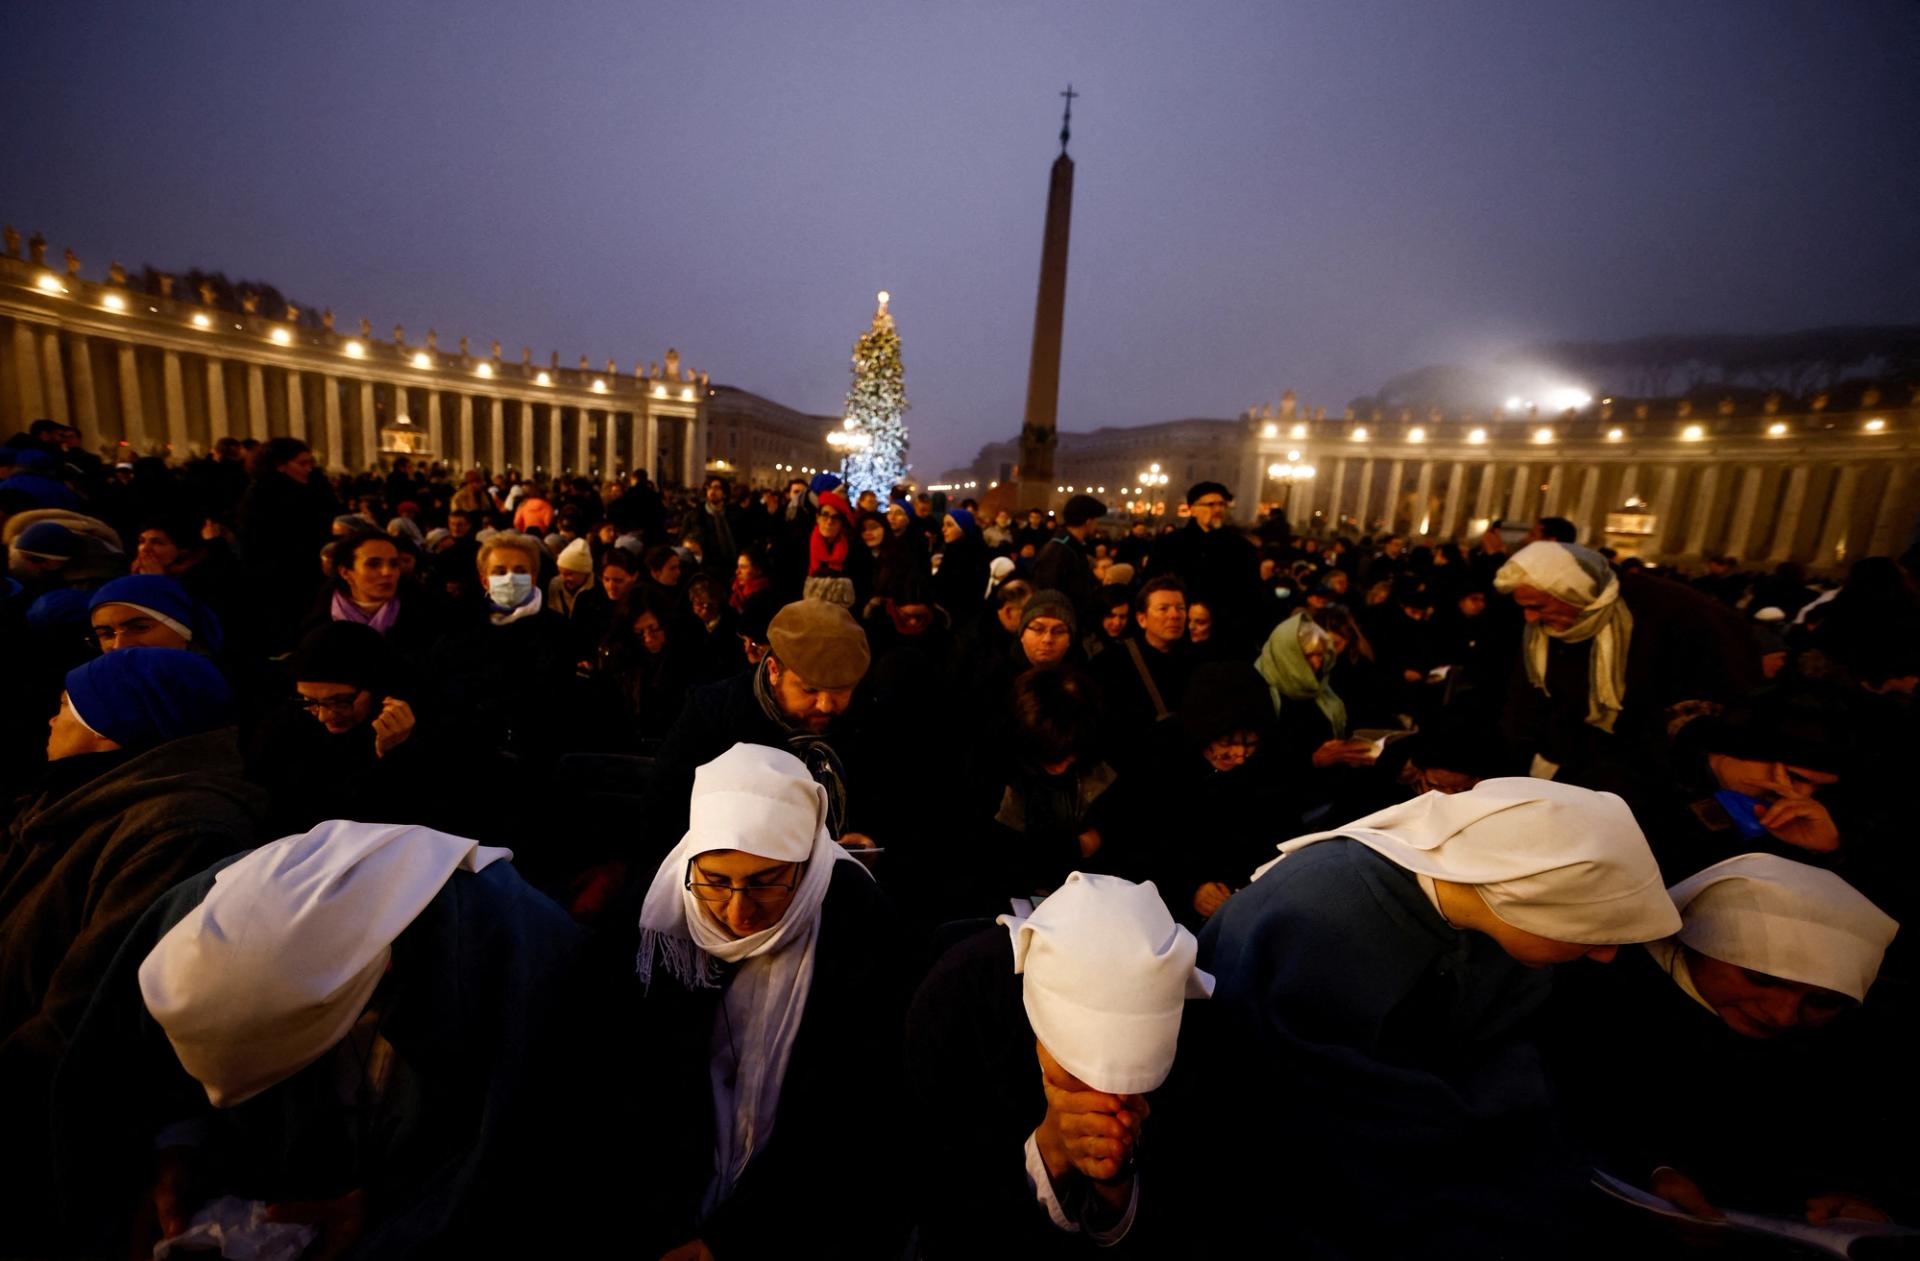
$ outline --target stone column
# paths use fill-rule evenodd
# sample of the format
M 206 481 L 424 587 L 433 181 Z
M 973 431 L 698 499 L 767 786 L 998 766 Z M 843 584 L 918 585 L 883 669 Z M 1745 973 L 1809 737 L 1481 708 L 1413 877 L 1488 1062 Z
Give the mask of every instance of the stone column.
M 189 435 L 185 402 L 181 360 L 177 351 L 168 350 L 163 352 L 163 401 L 168 433 L 168 439 L 175 459 L 185 460 L 189 454 Z
M 459 397 L 458 417 L 456 421 L 459 469 L 463 473 L 475 466 L 474 421 L 473 400 L 471 396 L 463 393 Z
M 1889 469 L 1887 481 L 1879 499 L 1873 522 L 1868 555 L 1892 555 L 1904 545 L 1908 531 L 1912 523 L 1910 516 L 1902 513 L 1909 468 L 1903 464 L 1895 464 Z
M 254 440 L 265 441 L 269 436 L 269 420 L 263 368 L 259 363 L 249 363 L 247 371 L 249 430 Z
M 96 390 L 89 340 L 84 334 L 70 333 L 69 344 L 75 367 L 72 384 L 73 423 L 81 432 L 84 445 L 91 449 L 100 439 Z
M 296 369 L 288 368 L 286 374 L 288 436 L 305 440 L 307 435 L 304 408 L 304 391 L 301 373 Z
M 704 453 L 696 417 L 685 417 L 682 430 L 683 440 L 681 481 L 684 486 L 691 489 L 699 485 L 704 464 Z
M 611 409 L 604 413 L 602 436 L 601 481 L 613 478 L 618 465 L 618 427 L 617 416 Z
M 1834 489 L 1829 498 L 1828 509 L 1815 562 L 1822 566 L 1843 564 L 1848 558 L 1851 550 L 1849 544 L 1857 541 L 1849 538 L 1852 525 L 1853 503 L 1857 491 L 1861 468 L 1858 464 L 1848 464 L 1841 468 Z
M 1361 465 L 1360 484 L 1358 490 L 1358 506 L 1357 513 L 1359 532 L 1364 535 L 1370 532 L 1370 518 L 1371 496 L 1375 461 L 1369 456 L 1363 460 Z
M 1409 532 L 1417 532 L 1426 537 L 1432 537 L 1432 516 L 1431 503 L 1434 468 L 1434 460 L 1423 460 L 1420 464 L 1416 480 L 1415 511 L 1418 519 L 1410 519 Z
M 45 416 L 65 425 L 69 424 L 69 416 L 64 368 L 61 357 L 60 335 L 58 328 L 48 328 L 42 334 L 41 343 L 43 387 L 46 404 Z
M 1619 501 L 1622 506 L 1635 495 L 1638 488 L 1639 468 L 1638 464 L 1629 464 L 1624 469 L 1619 490 Z
M 235 436 L 230 425 L 223 366 L 222 361 L 209 357 L 205 366 L 205 387 L 208 411 L 208 426 L 210 440 L 216 442 L 224 437 Z
M 582 407 L 575 410 L 575 459 L 574 468 L 577 475 L 586 475 L 591 466 L 591 444 L 593 425 L 593 412 L 588 408 Z
M 550 404 L 548 408 L 548 454 L 546 463 L 549 477 L 555 477 L 559 475 L 565 462 L 564 427 L 567 409 L 561 406 Z
M 323 379 L 323 422 L 327 453 L 331 468 L 345 469 L 344 431 L 342 422 L 340 384 L 337 378 L 327 374 Z
M 1399 522 L 1398 516 L 1400 509 L 1404 478 L 1404 460 L 1395 459 L 1390 462 L 1384 500 L 1384 527 L 1389 532 L 1398 532 Z M 1409 523 L 1408 530 L 1411 531 L 1413 523 Z
M 504 410 L 501 398 L 495 397 L 489 399 L 489 413 L 488 431 L 490 463 L 490 472 L 496 474 L 506 469 L 506 443 Z
M 1312 521 L 1312 513 L 1319 478 L 1294 480 L 1289 496 L 1286 513 L 1290 523 L 1303 523 L 1310 528 Z M 1264 465 L 1260 470 L 1263 479 L 1264 475 Z
M 1348 469 L 1348 461 L 1346 457 L 1337 457 L 1332 460 L 1332 477 L 1327 515 L 1327 527 L 1330 536 L 1338 532 L 1340 521 L 1339 519 L 1344 497 L 1344 485 Z
M 1595 528 L 1594 518 L 1603 466 L 1596 464 L 1587 464 L 1583 471 L 1575 509 L 1576 538 L 1580 543 L 1590 546 L 1598 532 Z
M 1763 466 L 1749 465 L 1742 468 L 1734 509 L 1723 551 L 1735 557 L 1744 557 L 1749 547 L 1761 489 L 1766 470 Z
M 1776 563 L 1792 559 L 1801 518 L 1805 507 L 1810 472 L 1807 463 L 1797 463 L 1790 470 L 1787 488 L 1777 519 L 1776 528 L 1768 558 L 1772 562 Z
M 1697 556 L 1704 554 L 1707 535 L 1715 518 L 1714 513 L 1719 471 L 1718 463 L 1708 463 L 1702 470 L 1696 486 L 1690 513 L 1688 530 L 1682 550 L 1684 555 Z
M 1541 497 L 1540 516 L 1557 515 L 1565 516 L 1561 509 L 1561 502 L 1564 495 L 1564 464 L 1554 463 L 1549 465 L 1546 485 Z
M 1455 538 L 1459 527 L 1460 512 L 1465 501 L 1466 485 L 1470 467 L 1467 462 L 1455 460 L 1452 464 L 1443 505 L 1437 536 L 1443 540 Z
M 1666 540 L 1672 537 L 1679 506 L 1677 493 L 1680 470 L 1678 465 L 1669 463 L 1660 466 L 1650 507 L 1658 519 L 1652 543 L 1654 555 L 1664 555 L 1666 551 Z
M 1235 492 L 1238 504 L 1245 506 L 1244 510 L 1257 517 L 1266 481 L 1266 471 L 1270 455 L 1260 449 L 1258 439 L 1249 437 L 1243 447 L 1241 484 Z M 1302 486 L 1294 485 L 1289 495 L 1285 511 L 1290 521 L 1294 519 L 1295 503 Z
M 427 390 L 427 418 L 428 442 L 433 460 L 446 461 L 446 453 L 443 443 L 443 432 L 441 398 L 439 390 L 435 387 L 430 385 Z
M 519 404 L 520 422 L 520 432 L 518 454 L 522 476 L 531 478 L 536 463 L 535 442 L 535 421 L 534 404 L 522 400 Z
M 144 412 L 135 346 L 122 344 L 117 347 L 117 362 L 123 435 L 135 455 L 144 454 L 147 442 L 144 425 Z M 37 392 L 37 381 L 33 387 Z
M 1498 483 L 1500 467 L 1496 461 L 1488 461 L 1482 466 L 1480 481 L 1476 491 L 1471 517 L 1476 520 L 1490 520 L 1493 513 L 1494 494 Z
M 645 467 L 656 486 L 666 481 L 665 470 L 659 467 L 660 435 L 660 421 L 658 415 L 649 407 L 644 422 L 646 444 L 644 461 L 636 458 L 636 468 Z
M 1513 524 L 1527 521 L 1527 509 L 1532 473 L 1530 464 L 1521 463 L 1516 466 L 1505 519 L 1508 523 Z
M 371 381 L 364 380 L 359 383 L 359 468 L 369 469 L 377 466 L 379 449 L 376 416 L 375 384 Z
M 32 325 L 15 319 L 12 330 L 19 400 L 22 420 L 28 422 L 45 415 L 40 368 L 40 354 Z M 122 346 L 123 357 L 131 354 L 131 347 Z

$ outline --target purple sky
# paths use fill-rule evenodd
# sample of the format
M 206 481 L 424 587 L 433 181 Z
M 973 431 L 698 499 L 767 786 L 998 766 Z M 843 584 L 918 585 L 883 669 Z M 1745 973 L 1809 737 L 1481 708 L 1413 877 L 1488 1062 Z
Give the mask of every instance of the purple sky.
M 690 365 L 805 410 L 837 412 L 848 384 L 848 353 L 880 287 L 891 289 L 905 356 L 916 469 L 929 477 L 1019 429 L 1046 187 L 1064 83 L 1075 83 L 1077 186 L 1060 416 L 1067 429 L 1236 413 L 1287 388 L 1331 409 L 1422 362 L 1475 362 L 1521 341 L 1920 319 L 1920 81 L 1911 72 L 1920 8 L 1909 0 L 1543 3 L 783 3 L 95 4 L 31 1 L 10 6 L 0 53 L 0 218 L 78 250 L 95 277 L 110 259 L 257 277 L 353 321 L 533 349 L 631 365 L 677 345 Z

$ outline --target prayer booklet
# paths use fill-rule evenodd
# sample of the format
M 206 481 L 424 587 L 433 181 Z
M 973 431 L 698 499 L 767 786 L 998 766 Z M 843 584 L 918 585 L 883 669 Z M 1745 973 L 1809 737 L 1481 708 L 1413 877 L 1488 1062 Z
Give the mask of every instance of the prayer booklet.
M 1373 755 L 1377 759 L 1389 744 L 1418 733 L 1418 727 L 1409 728 L 1373 729 L 1360 729 L 1353 731 L 1350 738 L 1370 743 L 1373 747 Z
M 1876 1258 L 1920 1257 L 1920 1230 L 1897 1224 L 1838 1218 L 1818 1225 L 1802 1219 L 1726 1210 L 1725 1221 L 1717 1221 L 1692 1214 L 1669 1201 L 1596 1169 L 1591 1180 L 1595 1187 L 1618 1200 L 1657 1215 L 1703 1227 L 1791 1241 L 1819 1255 L 1868 1261 Z

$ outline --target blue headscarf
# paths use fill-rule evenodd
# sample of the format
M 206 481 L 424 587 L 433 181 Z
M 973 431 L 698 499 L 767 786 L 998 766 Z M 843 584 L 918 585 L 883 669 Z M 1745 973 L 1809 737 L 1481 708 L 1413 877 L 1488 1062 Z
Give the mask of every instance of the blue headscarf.
M 89 613 L 111 602 L 138 608 L 171 624 L 177 629 L 184 629 L 193 648 L 215 655 L 221 650 L 223 639 L 222 623 L 212 610 L 194 598 L 173 577 L 157 574 L 126 575 L 105 583 L 93 595 L 88 605 Z
M 90 730 L 128 749 L 140 749 L 218 728 L 231 722 L 231 693 L 225 678 L 208 660 L 194 653 L 162 648 L 131 648 L 108 653 L 67 673 L 64 688 L 76 714 Z
M 977 537 L 980 532 L 974 513 L 964 508 L 953 507 L 948 509 L 946 515 L 952 518 L 962 530 L 964 534 L 970 537 Z

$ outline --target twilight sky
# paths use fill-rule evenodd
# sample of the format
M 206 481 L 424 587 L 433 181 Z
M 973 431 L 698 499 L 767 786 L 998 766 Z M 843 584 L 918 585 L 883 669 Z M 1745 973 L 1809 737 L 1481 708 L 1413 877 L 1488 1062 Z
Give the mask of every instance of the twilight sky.
M 1060 416 L 1066 429 L 1237 413 L 1288 388 L 1334 411 L 1395 373 L 1433 361 L 1476 363 L 1515 343 L 1677 331 L 1764 331 L 1849 322 L 1920 322 L 1920 5 L 1908 0 L 1699 0 L 1155 3 L 780 0 L 691 3 L 283 3 L 15 0 L 0 45 L 0 218 L 77 250 L 95 278 L 110 259 L 262 279 L 352 321 L 521 347 L 631 366 L 675 344 L 692 366 L 805 411 L 838 412 L 848 383 L 848 349 L 888 287 L 904 345 L 915 470 L 929 478 L 1020 427 L 1046 189 L 1064 84 L 1074 82 L 1077 179 Z

